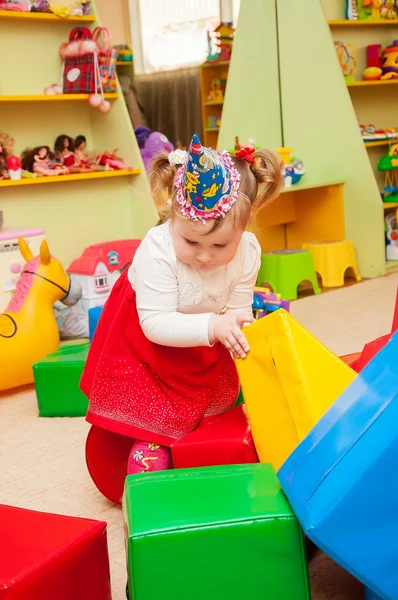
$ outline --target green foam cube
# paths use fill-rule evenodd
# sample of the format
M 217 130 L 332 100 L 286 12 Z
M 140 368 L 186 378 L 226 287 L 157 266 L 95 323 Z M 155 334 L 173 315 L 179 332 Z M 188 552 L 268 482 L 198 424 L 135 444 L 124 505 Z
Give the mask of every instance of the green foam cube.
M 301 529 L 286 498 L 281 490 L 272 466 L 267 464 L 250 464 L 168 471 L 129 476 L 126 480 L 123 507 L 124 511 L 129 578 L 130 600 L 236 600 L 260 598 L 270 600 L 309 600 L 310 596 L 304 543 Z
M 33 366 L 35 385 L 39 411 L 39 415 L 43 417 L 66 416 L 70 417 L 87 415 L 88 400 L 79 387 L 80 380 L 86 361 L 90 344 L 86 343 L 76 344 L 61 346 L 58 350 L 44 358 Z

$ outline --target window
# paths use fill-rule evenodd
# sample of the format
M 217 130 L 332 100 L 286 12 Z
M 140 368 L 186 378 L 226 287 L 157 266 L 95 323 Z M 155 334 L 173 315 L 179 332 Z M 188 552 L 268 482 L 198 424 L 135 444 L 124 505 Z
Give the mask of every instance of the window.
M 137 73 L 148 73 L 161 70 L 168 70 L 198 65 L 205 61 L 209 50 L 208 31 L 212 31 L 222 21 L 235 21 L 239 10 L 240 0 L 130 0 L 130 7 L 135 68 Z
M 106 273 L 100 273 L 95 276 L 94 282 L 95 280 L 95 286 L 96 290 L 101 292 L 109 290 L 108 277 Z

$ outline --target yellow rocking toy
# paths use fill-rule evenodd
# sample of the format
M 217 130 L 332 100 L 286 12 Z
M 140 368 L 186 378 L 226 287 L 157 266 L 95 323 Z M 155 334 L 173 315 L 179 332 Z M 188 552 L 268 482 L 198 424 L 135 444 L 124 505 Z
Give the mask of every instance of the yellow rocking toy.
M 50 255 L 48 246 L 45 240 L 41 244 L 39 256 L 35 258 L 25 240 L 21 238 L 19 242 L 19 248 L 26 263 L 22 271 L 13 296 L 4 313 L 0 314 L 0 391 L 27 384 L 33 382 L 33 372 L 32 367 L 37 361 L 58 348 L 59 344 L 59 334 L 53 309 L 53 304 L 60 299 L 64 304 L 71 305 L 75 304 L 81 297 L 81 285 L 71 281 L 59 261 Z

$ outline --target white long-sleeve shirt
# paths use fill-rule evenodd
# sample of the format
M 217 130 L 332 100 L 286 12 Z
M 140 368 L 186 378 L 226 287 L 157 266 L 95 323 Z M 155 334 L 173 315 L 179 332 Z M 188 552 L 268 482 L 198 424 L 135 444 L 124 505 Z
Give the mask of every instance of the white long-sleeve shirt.
M 179 260 L 174 250 L 170 228 L 170 221 L 150 230 L 138 249 L 128 273 L 129 280 L 136 293 L 137 309 L 141 326 L 147 338 L 157 344 L 173 347 L 185 347 L 210 346 L 209 335 L 209 322 L 212 314 L 218 314 L 224 310 L 228 313 L 250 314 L 253 300 L 253 292 L 260 264 L 261 248 L 255 236 L 249 232 L 244 232 L 236 255 L 229 264 L 207 271 L 199 271 Z

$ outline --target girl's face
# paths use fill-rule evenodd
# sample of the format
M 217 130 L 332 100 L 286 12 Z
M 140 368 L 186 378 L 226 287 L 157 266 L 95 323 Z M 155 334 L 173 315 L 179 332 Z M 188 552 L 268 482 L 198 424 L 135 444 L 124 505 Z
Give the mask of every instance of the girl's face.
M 218 267 L 226 265 L 232 261 L 237 251 L 242 237 L 243 231 L 239 226 L 234 225 L 233 221 L 225 218 L 222 223 L 215 231 L 211 232 L 214 225 L 214 220 L 209 220 L 205 225 L 201 222 L 194 222 L 188 219 L 183 218 L 179 215 L 175 215 L 171 224 L 171 229 L 173 244 L 177 257 L 183 262 L 198 270 L 203 271 L 211 270 Z
M 47 149 L 45 148 L 40 148 L 39 152 L 38 153 L 38 154 L 41 159 L 45 159 L 47 156 Z

